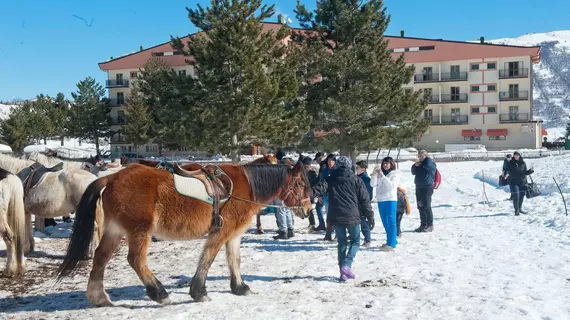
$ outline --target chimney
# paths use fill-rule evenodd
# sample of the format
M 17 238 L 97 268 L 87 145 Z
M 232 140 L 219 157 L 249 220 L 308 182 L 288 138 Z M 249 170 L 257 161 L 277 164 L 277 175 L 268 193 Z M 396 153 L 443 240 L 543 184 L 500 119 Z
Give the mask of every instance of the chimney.
M 404 30 L 402 30 L 400 31 L 401 37 L 404 37 Z
M 140 51 L 143 51 L 144 50 L 143 46 L 140 46 Z
M 484 38 L 482 35 L 480 38 L 480 43 L 483 44 L 485 43 Z
M 278 21 L 278 23 L 283 24 L 285 24 L 285 16 L 284 18 L 283 14 L 279 14 L 277 15 Z

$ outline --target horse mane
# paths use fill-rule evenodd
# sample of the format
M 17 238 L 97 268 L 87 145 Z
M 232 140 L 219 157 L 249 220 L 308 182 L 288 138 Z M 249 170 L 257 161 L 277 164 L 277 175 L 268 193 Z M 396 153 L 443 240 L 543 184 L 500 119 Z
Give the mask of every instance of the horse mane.
M 14 174 L 18 173 L 22 170 L 30 166 L 35 162 L 30 160 L 25 160 L 1 154 L 0 155 L 0 167 Z
M 43 154 L 37 151 L 33 151 L 35 152 L 30 153 L 27 159 L 33 160 L 34 158 L 32 157 L 35 157 L 35 161 L 47 167 L 51 167 L 56 165 L 63 161 L 64 164 L 64 168 L 66 169 L 70 169 L 81 168 L 83 162 L 71 161 L 65 161 L 57 157 L 49 156 Z
M 249 163 L 242 166 L 242 167 L 245 172 L 249 182 L 251 190 L 256 201 L 265 201 L 276 195 L 282 187 L 284 182 L 290 174 L 292 169 L 291 166 L 283 164 L 270 164 Z M 301 166 L 302 177 L 307 188 L 310 188 L 309 180 L 305 170 Z

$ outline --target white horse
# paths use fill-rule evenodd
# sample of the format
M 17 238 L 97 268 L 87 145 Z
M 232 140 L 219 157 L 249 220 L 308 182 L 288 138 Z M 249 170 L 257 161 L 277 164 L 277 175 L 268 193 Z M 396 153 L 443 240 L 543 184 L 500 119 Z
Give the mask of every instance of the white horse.
M 6 267 L 3 273 L 5 277 L 10 277 L 24 274 L 24 243 L 26 236 L 25 222 L 24 197 L 24 192 L 21 180 L 15 175 L 5 170 L 0 168 L 0 233 L 6 245 L 7 253 L 7 260 Z
M 90 183 L 97 179 L 94 175 L 82 169 L 69 167 L 56 172 L 49 172 L 45 173 L 37 185 L 29 190 L 28 194 L 24 198 L 24 202 L 26 214 L 26 234 L 25 251 L 26 253 L 34 250 L 34 240 L 32 230 L 31 214 L 43 218 L 51 218 L 65 215 L 75 211 L 75 208 L 84 192 Z M 31 166 L 35 161 L 23 160 L 0 154 L 0 167 L 14 174 L 16 174 Z
M 41 164 L 47 167 L 52 167 L 62 162 L 64 163 L 64 169 L 77 168 L 85 170 L 86 162 L 72 161 L 65 161 L 60 159 L 56 157 L 48 156 L 38 152 L 37 150 L 26 155 L 26 159 L 29 160 L 36 161 Z M 96 176 L 100 177 L 112 174 L 122 169 L 122 166 L 115 167 L 107 166 L 107 169 L 103 171 L 99 171 Z M 102 160 L 101 163 L 92 163 L 95 165 L 103 165 Z

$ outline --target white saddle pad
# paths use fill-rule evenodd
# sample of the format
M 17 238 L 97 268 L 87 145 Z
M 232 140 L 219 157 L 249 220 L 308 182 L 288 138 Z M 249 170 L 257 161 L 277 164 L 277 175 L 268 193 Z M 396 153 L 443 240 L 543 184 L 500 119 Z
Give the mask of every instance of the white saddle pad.
M 199 180 L 194 178 L 184 177 L 174 174 L 173 175 L 174 179 L 174 183 L 176 191 L 182 195 L 200 200 L 212 205 L 215 200 L 207 194 L 206 188 L 203 183 Z

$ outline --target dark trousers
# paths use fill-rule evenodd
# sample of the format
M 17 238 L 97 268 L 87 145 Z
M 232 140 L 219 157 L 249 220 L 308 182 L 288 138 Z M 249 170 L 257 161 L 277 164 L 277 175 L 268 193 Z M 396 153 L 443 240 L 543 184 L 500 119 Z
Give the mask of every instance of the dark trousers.
M 319 222 L 318 227 L 325 227 L 325 223 L 324 216 L 323 212 L 324 204 L 318 203 L 316 205 L 316 209 L 318 221 Z
M 397 236 L 400 236 L 401 234 L 401 221 L 403 217 L 404 213 L 405 212 L 397 212 L 396 222 L 397 226 Z
M 427 227 L 433 226 L 433 214 L 431 206 L 432 196 L 434 191 L 433 187 L 416 187 L 416 195 L 417 207 L 420 213 L 421 225 Z
M 524 200 L 525 194 L 526 189 L 524 185 L 520 184 L 512 184 L 510 185 L 511 193 L 511 199 L 513 200 L 513 204 L 515 212 L 515 214 L 519 214 L 521 211 L 522 205 Z
M 370 227 L 366 218 L 367 217 L 361 216 L 361 231 L 364 237 L 365 242 L 370 242 L 371 240 L 371 232 Z

